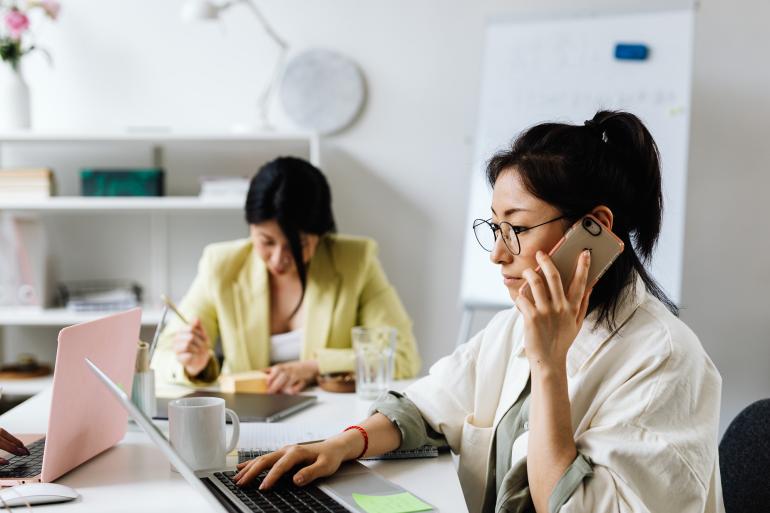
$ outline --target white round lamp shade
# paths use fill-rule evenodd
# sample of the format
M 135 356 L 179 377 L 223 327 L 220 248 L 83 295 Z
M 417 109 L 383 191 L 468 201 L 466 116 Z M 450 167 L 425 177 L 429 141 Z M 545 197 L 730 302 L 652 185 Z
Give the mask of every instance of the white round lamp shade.
M 182 19 L 186 22 L 191 22 L 203 20 L 214 20 L 218 18 L 221 8 L 209 0 L 187 0 L 182 7 Z
M 312 49 L 303 52 L 292 58 L 286 67 L 280 87 L 281 100 L 287 116 L 299 127 L 326 135 L 341 131 L 354 121 L 362 109 L 365 98 L 365 85 L 363 75 L 355 63 L 341 54 L 326 49 Z

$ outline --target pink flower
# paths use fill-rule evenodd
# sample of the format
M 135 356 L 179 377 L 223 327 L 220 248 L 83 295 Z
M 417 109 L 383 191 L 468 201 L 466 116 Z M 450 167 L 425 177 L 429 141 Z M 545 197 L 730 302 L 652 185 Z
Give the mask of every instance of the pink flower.
M 28 17 L 17 9 L 13 8 L 6 14 L 5 21 L 10 33 L 11 38 L 19 40 L 23 32 L 29 28 L 29 21 Z
M 60 10 L 61 6 L 58 0 L 41 0 L 40 4 L 47 16 L 53 20 L 57 20 Z

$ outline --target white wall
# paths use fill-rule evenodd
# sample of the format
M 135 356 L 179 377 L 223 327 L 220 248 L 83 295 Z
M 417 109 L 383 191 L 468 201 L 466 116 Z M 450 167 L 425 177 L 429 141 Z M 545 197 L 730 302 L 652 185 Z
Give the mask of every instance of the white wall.
M 762 55 L 770 46 L 770 34 L 764 21 L 770 19 L 770 4 L 759 0 L 736 2 L 702 2 L 696 27 L 692 130 L 686 234 L 682 317 L 697 333 L 719 368 L 723 378 L 723 428 L 744 407 L 755 400 L 770 397 L 770 322 L 768 292 L 770 281 L 770 232 L 767 191 L 770 186 L 768 128 L 770 113 L 770 68 L 762 63 Z
M 415 320 L 415 330 L 427 364 L 452 349 L 459 322 L 457 299 L 469 169 L 476 114 L 479 70 L 484 19 L 491 16 L 521 12 L 557 12 L 575 7 L 571 0 L 510 1 L 496 0 L 257 0 L 276 27 L 296 49 L 317 45 L 339 50 L 360 62 L 368 82 L 368 106 L 353 129 L 323 142 L 324 167 L 332 183 L 336 213 L 341 231 L 372 236 L 380 242 L 383 264 Z M 740 2 L 704 1 L 698 9 L 692 138 L 685 268 L 683 318 L 693 327 L 720 368 L 725 381 L 723 426 L 749 400 L 770 395 L 770 357 L 768 305 L 765 291 L 770 271 L 762 254 L 768 250 L 764 191 L 770 182 L 765 171 L 770 149 L 763 136 L 770 104 L 770 70 L 763 64 L 770 39 L 763 22 L 770 17 L 770 5 L 758 0 Z M 243 8 L 227 14 L 221 25 L 184 25 L 179 19 L 181 0 L 65 0 L 61 22 L 47 28 L 41 38 L 54 54 L 55 67 L 49 70 L 40 58 L 31 58 L 26 66 L 34 91 L 34 121 L 38 128 L 122 128 L 128 125 L 170 125 L 176 128 L 226 129 L 235 122 L 248 122 L 257 88 L 272 63 L 269 42 Z M 581 4 L 598 9 L 661 5 L 669 2 L 595 0 Z

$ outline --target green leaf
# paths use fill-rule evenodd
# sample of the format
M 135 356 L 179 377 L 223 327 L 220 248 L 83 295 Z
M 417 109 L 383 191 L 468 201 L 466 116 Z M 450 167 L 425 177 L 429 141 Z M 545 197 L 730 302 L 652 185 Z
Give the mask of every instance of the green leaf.
M 0 40 L 0 59 L 9 63 L 14 67 L 16 67 L 23 53 L 20 45 L 20 41 L 7 37 L 2 37 Z

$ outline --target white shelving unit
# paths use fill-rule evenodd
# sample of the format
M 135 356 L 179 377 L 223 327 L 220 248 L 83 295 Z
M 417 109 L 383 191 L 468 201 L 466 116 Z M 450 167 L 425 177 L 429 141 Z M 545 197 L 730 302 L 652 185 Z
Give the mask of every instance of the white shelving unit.
M 73 311 L 63 308 L 10 307 L 0 309 L 0 325 L 27 326 L 65 326 L 94 320 L 104 315 L 100 312 L 81 312 Z M 142 313 L 142 326 L 155 326 L 160 320 L 161 310 L 151 307 L 144 307 Z
M 140 152 L 146 160 L 149 151 L 153 165 L 165 168 L 167 183 L 172 182 L 171 177 L 193 172 L 187 169 L 177 169 L 173 164 L 165 165 L 167 156 L 173 151 L 184 156 L 185 148 L 195 151 L 214 145 L 218 148 L 231 144 L 254 149 L 263 157 L 296 152 L 320 167 L 320 143 L 317 134 L 296 132 L 272 131 L 259 133 L 149 132 L 142 133 L 86 132 L 73 133 L 61 132 L 12 132 L 0 133 L 0 168 L 9 166 L 7 156 L 28 151 L 34 154 L 42 148 L 48 156 L 78 148 L 96 148 L 103 156 L 105 151 Z M 161 197 L 82 197 L 73 195 L 74 170 L 67 174 L 69 195 L 56 196 L 42 200 L 0 200 L 0 210 L 60 218 L 69 216 L 98 215 L 107 223 L 114 222 L 116 215 L 148 215 L 149 243 L 145 250 L 149 267 L 149 283 L 143 283 L 147 305 L 143 312 L 142 325 L 151 326 L 159 321 L 160 310 L 155 298 L 156 292 L 169 290 L 170 237 L 169 216 L 190 215 L 205 219 L 208 213 L 239 213 L 243 208 L 242 201 L 235 199 L 209 200 L 189 195 L 172 195 Z M 73 312 L 63 308 L 0 307 L 0 329 L 11 326 L 28 328 L 65 326 L 97 318 L 99 313 Z M 58 179 L 57 161 L 33 162 L 29 165 L 52 167 Z M 263 162 L 255 161 L 250 169 L 254 170 Z M 173 188 L 166 188 L 169 193 L 174 194 Z M 56 278 L 67 280 L 67 275 Z M 47 384 L 49 380 L 36 380 Z M 188 257 L 197 259 L 197 254 Z
M 307 142 L 314 145 L 312 160 L 317 160 L 319 156 L 318 138 L 316 134 L 308 132 L 274 131 L 233 133 L 211 132 L 178 132 L 157 130 L 159 131 L 127 132 L 67 132 L 13 131 L 0 133 L 0 142 L 28 143 L 33 142 L 60 143 L 85 142 L 146 142 L 153 143 L 176 142 L 249 142 L 282 141 Z
M 88 211 L 139 211 L 143 212 L 174 211 L 237 210 L 243 207 L 242 202 L 238 200 L 224 200 L 202 199 L 198 197 L 118 197 L 112 198 L 98 197 L 61 196 L 43 200 L 0 200 L 0 210 L 29 211 L 83 212 Z

